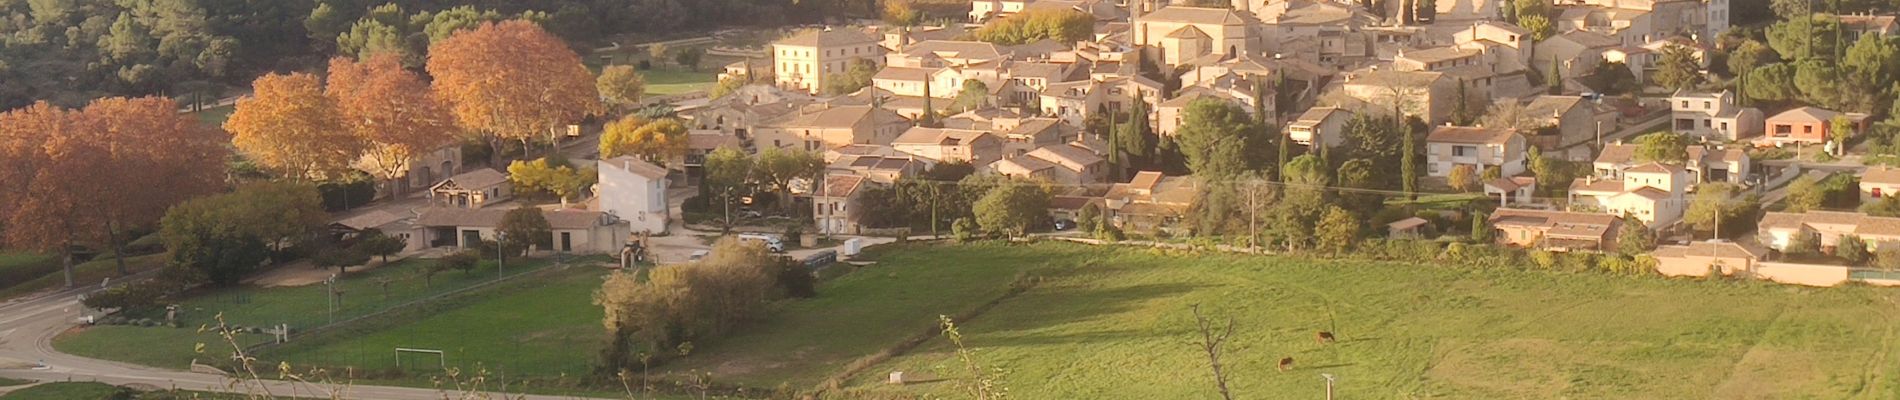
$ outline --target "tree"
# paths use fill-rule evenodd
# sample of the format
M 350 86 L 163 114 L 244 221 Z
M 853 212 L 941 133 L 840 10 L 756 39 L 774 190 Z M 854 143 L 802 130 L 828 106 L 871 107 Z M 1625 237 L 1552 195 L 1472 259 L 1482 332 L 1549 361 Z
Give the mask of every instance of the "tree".
M 973 110 L 983 108 L 988 105 L 990 95 L 990 91 L 987 84 L 979 80 L 973 79 L 968 79 L 963 82 L 963 87 L 954 100 L 953 107 L 959 110 Z
M 1367 159 L 1353 159 L 1342 164 L 1336 175 L 1339 187 L 1347 189 L 1358 189 L 1352 192 L 1342 190 L 1339 195 L 1341 204 L 1349 210 L 1361 215 L 1371 215 L 1383 207 L 1383 196 L 1367 192 L 1378 188 L 1379 174 L 1375 162 Z
M 342 247 L 332 246 L 319 250 L 310 258 L 316 266 L 325 268 L 336 267 L 339 274 L 347 273 L 347 267 L 363 265 L 369 262 L 371 256 L 354 247 Z
M 826 165 L 821 155 L 813 152 L 797 149 L 769 148 L 759 153 L 754 163 L 755 178 L 769 186 L 781 197 L 779 202 L 788 214 L 793 212 L 791 194 L 793 180 L 815 180 Z
M 1419 131 L 1427 128 L 1414 129 L 1411 127 L 1423 126 L 1423 122 L 1415 117 L 1407 117 L 1406 125 L 1397 129 L 1402 138 L 1401 157 L 1401 187 L 1408 200 L 1413 198 L 1417 192 L 1417 174 L 1419 152 L 1416 143 Z
M 503 247 L 521 249 L 525 252 L 531 246 L 552 244 L 552 228 L 543 211 L 535 207 L 523 205 L 505 213 L 496 228 L 501 237 Z
M 1321 220 L 1316 225 L 1316 236 L 1319 250 L 1328 252 L 1335 256 L 1351 249 L 1362 237 L 1360 222 L 1354 214 L 1342 208 L 1334 206 L 1329 206 Z
M 1242 106 L 1208 96 L 1191 102 L 1183 112 L 1183 120 L 1175 136 L 1190 171 L 1203 178 L 1219 178 L 1232 177 L 1254 169 L 1265 162 L 1260 156 L 1264 154 L 1264 138 L 1259 136 L 1263 130 L 1255 124 L 1255 120 Z
M 558 196 L 564 208 L 570 199 L 583 194 L 598 182 L 598 172 L 592 165 L 576 168 L 568 164 L 567 160 L 554 157 L 545 157 L 531 161 L 514 161 L 507 169 L 509 173 L 509 179 L 519 190 L 537 190 Z
M 1836 43 L 1832 40 L 1840 30 L 1839 18 L 1823 14 L 1816 14 L 1805 17 L 1794 17 L 1776 23 L 1766 29 L 1765 35 L 1770 47 L 1785 60 L 1805 60 L 1818 57 L 1833 57 Z
M 1111 178 L 1119 180 L 1122 172 L 1132 168 L 1139 168 L 1148 164 L 1156 147 L 1158 139 L 1151 128 L 1149 105 L 1138 92 L 1131 95 L 1129 118 L 1114 131 L 1110 140 Z
M 691 71 L 698 71 L 700 62 L 707 50 L 699 47 L 689 47 L 678 51 L 673 54 L 673 58 L 678 65 L 686 67 Z
M 1856 235 L 1844 235 L 1838 239 L 1835 255 L 1847 261 L 1849 265 L 1856 266 L 1862 265 L 1869 261 L 1870 254 L 1867 241 Z
M 1829 135 L 1828 140 L 1832 146 L 1832 150 L 1835 156 L 1845 155 L 1848 141 L 1858 129 L 1856 124 L 1843 115 L 1838 115 L 1829 120 L 1828 131 Z
M 92 212 L 102 219 L 101 236 L 112 249 L 121 276 L 128 274 L 124 260 L 125 232 L 154 225 L 170 207 L 197 196 L 218 192 L 223 189 L 223 158 L 228 152 L 223 143 L 223 135 L 203 127 L 202 122 L 177 112 L 178 107 L 172 100 L 156 97 L 138 99 L 110 98 L 96 100 L 74 115 L 81 119 L 79 129 L 96 140 L 111 144 L 103 148 L 102 159 L 90 168 L 99 175 L 88 182 L 74 183 L 91 186 Z
M 1754 70 L 1761 66 L 1776 62 L 1778 55 L 1764 43 L 1752 39 L 1744 42 L 1729 53 L 1726 65 L 1731 73 L 1739 76 Z
M 83 120 L 71 112 L 42 102 L 29 107 L 0 114 L 0 164 L 0 186 L 0 201 L 8 207 L 0 207 L 0 225 L 7 247 L 59 254 L 68 288 L 75 285 L 72 252 L 74 243 L 93 239 L 99 216 L 88 209 L 95 193 L 91 180 L 99 178 L 95 166 L 108 157 L 103 143 L 91 139 L 82 128 Z
M 1657 64 L 1658 70 L 1655 75 L 1655 81 L 1660 85 L 1673 91 L 1691 88 L 1703 81 L 1703 77 L 1700 71 L 1699 61 L 1691 48 L 1676 44 L 1671 44 L 1663 47 L 1660 59 Z
M 1341 146 L 1345 151 L 1344 158 L 1368 160 L 1376 164 L 1389 165 L 1400 162 L 1403 157 L 1403 139 L 1398 130 L 1404 128 L 1394 119 L 1366 114 L 1356 114 L 1346 122 L 1341 131 L 1343 136 Z M 1393 175 L 1379 181 L 1388 183 L 1393 182 Z
M 1893 41 L 1871 32 L 1860 37 L 1846 52 L 1840 63 L 1839 71 L 1846 82 L 1841 87 L 1846 90 L 1838 95 L 1843 98 L 1840 105 L 1843 109 L 1861 112 L 1871 112 L 1878 107 L 1882 97 L 1889 95 L 1885 90 L 1894 83 L 1894 77 L 1900 74 L 1900 50 Z
M 1216 388 L 1224 400 L 1232 400 L 1233 398 L 1227 384 L 1227 377 L 1224 371 L 1220 358 L 1222 347 L 1233 332 L 1235 321 L 1230 316 L 1225 328 L 1215 328 L 1212 322 L 1201 313 L 1200 307 L 1197 303 L 1191 308 L 1196 319 L 1198 330 L 1202 337 L 1202 341 L 1197 343 L 1206 355 L 1215 380 Z M 949 328 L 947 317 L 945 321 L 946 328 Z
M 1622 226 L 1617 235 L 1617 251 L 1625 256 L 1631 257 L 1645 254 L 1654 249 L 1656 245 L 1655 233 L 1641 220 L 1631 215 L 1625 215 L 1622 219 Z
M 355 136 L 357 141 L 366 144 L 362 158 L 358 160 L 358 167 L 391 184 L 389 193 L 395 193 L 395 185 L 407 176 L 411 168 L 410 162 L 417 156 L 454 143 L 458 133 L 448 109 L 429 94 L 429 87 L 419 76 L 403 67 L 395 55 L 381 54 L 359 62 L 340 57 L 331 60 L 327 94 L 336 104 L 345 127 Z
M 458 33 L 435 44 L 431 49 L 427 65 L 428 73 L 435 78 L 434 94 L 450 103 L 458 123 L 466 129 L 483 133 L 497 149 L 500 140 L 518 140 L 525 146 L 538 135 L 546 135 L 551 141 L 562 133 L 560 126 L 580 121 L 583 116 L 599 113 L 601 108 L 593 77 L 581 63 L 579 57 L 562 42 L 533 23 L 518 20 L 499 23 L 485 23 L 474 29 Z M 491 165 L 499 165 L 501 151 L 491 154 Z
M 1048 191 L 1035 183 L 1011 180 L 991 190 L 976 202 L 974 209 L 977 223 L 988 232 L 1014 237 L 1018 237 L 1027 233 L 1029 227 L 1039 226 L 1045 218 L 1051 196 Z
M 370 230 L 358 237 L 357 242 L 353 247 L 363 254 L 370 256 L 379 256 L 384 263 L 388 263 L 388 256 L 397 254 L 406 249 L 407 244 L 403 239 L 385 234 L 379 230 Z
M 1526 30 L 1531 32 L 1533 40 L 1539 42 L 1547 39 L 1555 34 L 1555 27 L 1547 17 L 1543 15 L 1520 15 L 1518 19 L 1518 25 Z
M 913 0 L 890 0 L 884 2 L 885 6 L 882 15 L 883 20 L 887 23 L 891 25 L 908 28 L 918 25 L 922 21 L 923 15 L 911 5 Z
M 240 187 L 234 192 L 197 198 L 177 205 L 168 210 L 160 223 L 159 237 L 171 254 L 172 264 L 201 272 L 214 283 L 224 285 L 236 283 L 289 244 L 309 241 L 328 222 L 328 215 L 323 211 L 316 188 L 308 184 L 283 182 L 253 184 Z
M 1477 122 L 1478 126 L 1490 128 L 1512 129 L 1521 132 L 1532 132 L 1547 125 L 1538 116 L 1532 115 L 1527 111 L 1523 104 L 1515 101 L 1503 101 L 1492 104 L 1487 112 Z
M 366 148 L 365 142 L 347 129 L 336 102 L 325 94 L 316 76 L 302 73 L 282 75 L 272 73 L 259 78 L 253 84 L 254 95 L 238 100 L 231 116 L 224 124 L 224 129 L 233 133 L 233 145 L 252 160 L 279 172 L 288 179 L 315 180 L 340 177 Z
M 439 259 L 437 264 L 445 269 L 452 269 L 466 273 L 472 273 L 479 264 L 483 256 L 478 250 L 471 249 L 452 253 Z
M 1883 196 L 1880 200 L 1865 203 L 1859 208 L 1859 212 L 1872 216 L 1883 217 L 1900 217 L 1900 196 L 1890 196 Z
M 1747 80 L 1744 89 L 1746 96 L 1752 100 L 1772 102 L 1778 102 L 1792 100 L 1799 96 L 1800 91 L 1795 85 L 1796 67 L 1790 63 L 1783 62 L 1768 64 L 1750 71 L 1746 75 Z
M 634 67 L 626 65 L 614 65 L 604 67 L 596 78 L 596 88 L 607 105 L 616 110 L 627 110 L 638 106 L 645 92 L 646 84 L 644 78 Z
M 1687 139 L 1682 135 L 1669 132 L 1656 132 L 1642 136 L 1636 140 L 1637 148 L 1632 159 L 1638 162 L 1655 162 L 1680 165 L 1687 161 Z
M 1454 190 L 1461 192 L 1471 192 L 1477 189 L 1478 181 L 1478 173 L 1472 165 L 1468 164 L 1459 164 L 1452 168 L 1447 175 L 1447 184 Z
M 1493 230 L 1488 224 L 1488 218 L 1483 212 L 1473 212 L 1471 219 L 1470 233 L 1473 243 L 1488 244 L 1494 241 L 1493 234 Z
M 766 311 L 769 302 L 788 292 L 781 290 L 783 266 L 762 245 L 744 243 L 730 236 L 715 242 L 710 257 L 690 264 L 664 266 L 648 270 L 644 280 L 638 272 L 620 272 L 612 274 L 595 293 L 594 302 L 604 309 L 603 322 L 611 339 L 602 353 L 604 371 L 614 373 L 649 362 L 655 362 L 682 354 L 678 349 L 696 338 L 716 336 L 730 331 Z
M 1807 175 L 1802 175 L 1791 182 L 1786 190 L 1786 196 L 1784 200 L 1786 207 L 1784 211 L 1792 213 L 1800 213 L 1820 209 L 1828 196 L 1826 189 L 1819 180 Z
M 1330 183 L 1325 163 L 1315 155 L 1308 154 L 1296 157 L 1283 168 L 1285 184 L 1283 197 L 1276 205 L 1273 230 L 1284 240 L 1289 251 L 1304 248 L 1314 239 L 1314 226 L 1322 217 L 1327 205 L 1326 188 Z
M 879 67 L 872 61 L 860 59 L 852 61 L 849 68 L 841 74 L 834 74 L 828 77 L 823 90 L 825 94 L 836 96 L 854 93 L 871 85 Z
M 731 147 L 722 147 L 708 154 L 703 166 L 702 195 L 713 196 L 720 199 L 723 205 L 729 205 L 733 194 L 738 194 L 749 182 L 754 169 L 752 159 L 742 151 Z
M 1697 231 L 1708 232 L 1713 232 L 1729 217 L 1733 208 L 1728 205 L 1731 196 L 1736 190 L 1733 184 L 1722 182 L 1713 182 L 1704 184 L 1698 186 L 1696 194 L 1691 198 L 1689 206 L 1685 213 L 1684 222 Z
M 1047 8 L 1027 10 L 1018 13 L 1008 18 L 994 19 L 973 33 L 977 40 L 1002 45 L 1018 45 L 1031 43 L 1046 39 L 1065 44 L 1088 40 L 1094 35 L 1094 18 L 1087 14 L 1070 9 Z
M 709 91 L 709 97 L 712 99 L 719 99 L 731 94 L 749 83 L 749 76 L 745 74 L 739 74 L 721 78 Z
M 1835 109 L 1843 109 L 1850 104 L 1848 96 L 1844 96 L 1845 91 L 1844 84 L 1841 80 L 1840 70 L 1833 64 L 1821 59 L 1808 59 L 1796 63 L 1794 79 L 1795 86 L 1799 91 L 1799 99 L 1808 103 Z
M 688 148 L 686 127 L 677 120 L 670 118 L 653 121 L 637 116 L 629 116 L 606 125 L 600 139 L 599 149 L 601 158 L 606 159 L 627 155 L 633 155 L 656 164 L 665 165 L 675 158 L 684 156 Z

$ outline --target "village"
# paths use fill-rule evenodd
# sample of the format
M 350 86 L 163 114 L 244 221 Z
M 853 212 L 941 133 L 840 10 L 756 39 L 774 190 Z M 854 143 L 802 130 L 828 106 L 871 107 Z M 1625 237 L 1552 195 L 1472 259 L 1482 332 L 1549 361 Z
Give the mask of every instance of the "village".
M 173 5 L 0 6 L 1 84 L 0 152 L 0 400 L 316 395 L 334 399 L 621 398 L 1251 398 L 1262 392 L 1304 396 L 1504 398 L 1890 397 L 1898 371 L 1886 365 L 1900 270 L 1900 27 L 1893 6 L 1786 0 L 1010 0 L 642 1 L 611 5 L 434 5 L 304 0 L 283 16 L 297 46 L 258 48 L 218 13 L 196 0 Z M 69 91 L 26 81 L 36 64 L 107 82 Z M 52 64 L 62 50 L 99 60 Z M 118 20 L 82 14 L 122 7 Z M 99 48 L 52 50 L 59 40 Z

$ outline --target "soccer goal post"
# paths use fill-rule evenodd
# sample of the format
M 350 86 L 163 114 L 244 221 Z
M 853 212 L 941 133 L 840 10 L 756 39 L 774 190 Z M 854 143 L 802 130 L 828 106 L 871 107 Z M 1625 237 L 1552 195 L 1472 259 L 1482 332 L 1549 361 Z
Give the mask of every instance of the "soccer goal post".
M 430 349 L 395 348 L 396 358 L 396 365 L 399 369 L 403 367 L 403 353 L 413 353 L 425 355 L 435 355 L 438 359 L 438 368 L 446 369 L 446 360 L 444 351 L 440 350 Z

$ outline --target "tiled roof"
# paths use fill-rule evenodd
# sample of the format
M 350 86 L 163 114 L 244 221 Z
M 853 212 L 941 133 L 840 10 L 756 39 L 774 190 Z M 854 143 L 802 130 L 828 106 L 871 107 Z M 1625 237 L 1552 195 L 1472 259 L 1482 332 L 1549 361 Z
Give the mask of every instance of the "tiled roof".
M 499 185 L 507 181 L 507 175 L 493 168 L 483 168 L 463 173 L 448 178 L 443 182 L 453 181 L 457 185 L 465 189 L 480 189 Z
M 849 197 L 862 186 L 863 178 L 855 175 L 851 175 L 833 174 L 834 175 L 827 175 L 823 195 L 827 197 Z
M 665 178 L 668 171 L 664 168 L 645 161 L 632 156 L 622 156 L 614 158 L 600 161 L 600 163 L 610 168 L 617 168 L 649 179 L 656 180 Z
M 1428 142 L 1449 143 L 1484 144 L 1498 144 L 1507 142 L 1516 134 L 1510 129 L 1449 126 L 1440 126 L 1434 128 L 1427 139 Z
M 1900 169 L 1885 167 L 1874 167 L 1866 170 L 1861 177 L 1861 182 L 1865 183 L 1884 184 L 1900 184 Z
M 421 210 L 415 224 L 422 226 L 444 227 L 448 226 L 461 227 L 493 227 L 498 226 L 504 215 L 511 210 L 495 208 L 473 209 L 441 207 L 431 207 Z M 596 211 L 574 210 L 541 210 L 552 229 L 586 229 L 599 225 L 604 213 Z
M 1231 9 L 1225 8 L 1211 8 L 1176 6 L 1169 6 L 1139 17 L 1139 21 L 1156 21 L 1204 24 L 1217 24 L 1226 25 L 1245 24 L 1245 19 Z
M 823 30 L 809 30 L 785 39 L 773 43 L 773 44 L 799 46 L 818 47 L 844 46 L 877 43 L 878 39 L 855 29 L 825 29 Z

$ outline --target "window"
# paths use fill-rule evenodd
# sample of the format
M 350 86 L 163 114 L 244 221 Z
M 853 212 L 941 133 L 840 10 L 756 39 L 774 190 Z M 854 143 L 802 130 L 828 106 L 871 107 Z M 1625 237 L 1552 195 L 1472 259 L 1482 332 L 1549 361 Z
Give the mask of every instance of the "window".
M 1813 131 L 1813 125 L 1804 125 L 1803 128 L 1803 133 L 1812 133 Z
M 1453 157 L 1462 157 L 1471 156 L 1476 149 L 1468 146 L 1453 146 Z
M 1706 99 L 1704 103 L 1704 108 L 1707 109 L 1708 109 L 1712 108 L 1712 104 L 1710 101 L 1706 101 Z
M 1690 103 L 1686 100 L 1684 100 L 1680 102 L 1680 107 L 1684 108 L 1688 108 Z

